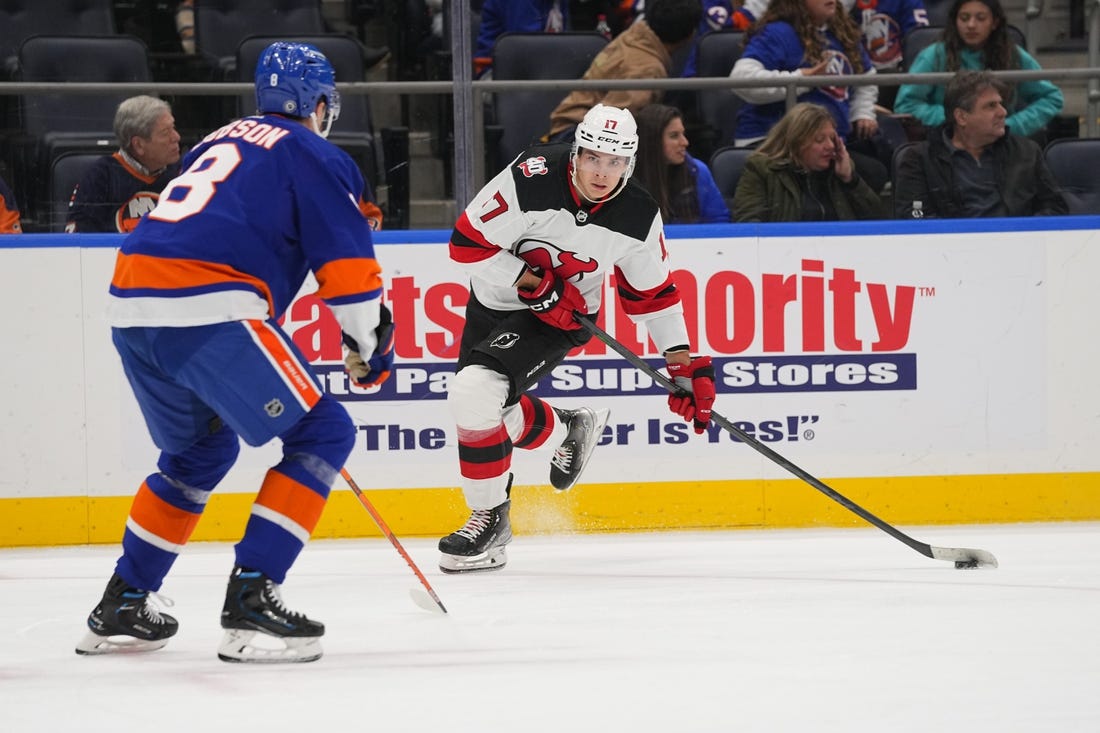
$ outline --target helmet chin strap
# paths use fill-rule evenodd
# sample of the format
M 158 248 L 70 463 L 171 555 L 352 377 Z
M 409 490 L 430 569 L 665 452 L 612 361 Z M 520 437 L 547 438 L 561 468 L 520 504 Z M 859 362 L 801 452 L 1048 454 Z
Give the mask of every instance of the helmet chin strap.
M 314 132 L 323 138 L 327 138 L 332 126 L 332 118 L 326 111 L 324 128 L 322 125 L 317 116 L 316 109 L 309 115 L 310 127 Z

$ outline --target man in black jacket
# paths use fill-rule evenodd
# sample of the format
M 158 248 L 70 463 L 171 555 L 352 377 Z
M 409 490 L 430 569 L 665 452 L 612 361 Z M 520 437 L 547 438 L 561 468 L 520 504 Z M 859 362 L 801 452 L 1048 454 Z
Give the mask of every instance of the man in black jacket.
M 944 98 L 945 124 L 930 131 L 927 139 L 898 158 L 894 197 L 897 218 L 943 217 L 954 218 L 1053 215 L 1068 213 L 1068 206 L 1044 159 L 1042 149 L 1031 139 L 1012 134 L 1005 126 L 1006 112 L 1003 102 L 1008 88 L 987 71 L 960 71 L 947 85 Z

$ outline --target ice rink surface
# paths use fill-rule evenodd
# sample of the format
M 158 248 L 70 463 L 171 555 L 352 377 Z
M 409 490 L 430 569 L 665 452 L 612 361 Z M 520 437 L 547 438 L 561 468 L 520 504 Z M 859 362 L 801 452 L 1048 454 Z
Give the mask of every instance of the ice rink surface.
M 923 543 L 990 550 L 1001 561 L 998 569 L 963 570 L 925 557 L 876 529 L 518 536 L 509 547 L 509 566 L 498 572 L 446 577 L 437 570 L 434 539 L 404 539 L 403 543 L 451 612 L 435 616 L 414 605 L 408 592 L 420 584 L 387 540 L 317 541 L 308 546 L 283 587 L 286 604 L 326 623 L 325 657 L 311 665 L 227 665 L 215 657 L 221 634 L 218 617 L 232 560 L 231 544 L 190 544 L 162 588 L 182 629 L 166 648 L 149 654 L 79 657 L 72 650 L 112 571 L 117 546 L 0 550 L 0 729 L 6 733 L 141 730 L 188 733 L 256 731 L 650 732 L 747 731 L 1100 732 L 1100 524 L 1030 525 L 900 528 Z

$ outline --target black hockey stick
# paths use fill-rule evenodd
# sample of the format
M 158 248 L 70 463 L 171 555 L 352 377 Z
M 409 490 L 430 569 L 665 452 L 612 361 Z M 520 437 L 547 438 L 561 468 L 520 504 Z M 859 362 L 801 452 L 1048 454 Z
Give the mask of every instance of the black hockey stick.
M 990 552 L 978 549 L 935 547 L 912 538 L 842 495 L 732 423 L 716 411 L 712 411 L 712 421 L 753 449 L 871 524 L 929 558 L 953 562 L 956 568 L 997 567 L 997 560 Z M 594 322 L 590 317 L 577 315 L 577 319 L 582 326 L 604 343 L 671 393 L 682 393 L 681 388 L 615 339 Z

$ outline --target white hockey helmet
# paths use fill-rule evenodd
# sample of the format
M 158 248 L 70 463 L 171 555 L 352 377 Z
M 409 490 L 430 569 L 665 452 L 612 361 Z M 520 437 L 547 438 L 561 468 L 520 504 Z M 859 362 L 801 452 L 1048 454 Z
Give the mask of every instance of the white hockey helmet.
M 597 151 L 633 158 L 637 151 L 639 141 L 636 122 L 629 110 L 597 104 L 587 112 L 575 131 L 575 146 Z
M 578 151 L 581 148 L 625 157 L 629 159 L 629 163 L 615 192 L 607 198 L 613 197 L 623 189 L 635 166 L 639 139 L 636 121 L 629 110 L 596 103 L 586 114 L 576 128 L 572 154 L 572 159 L 575 171 Z

